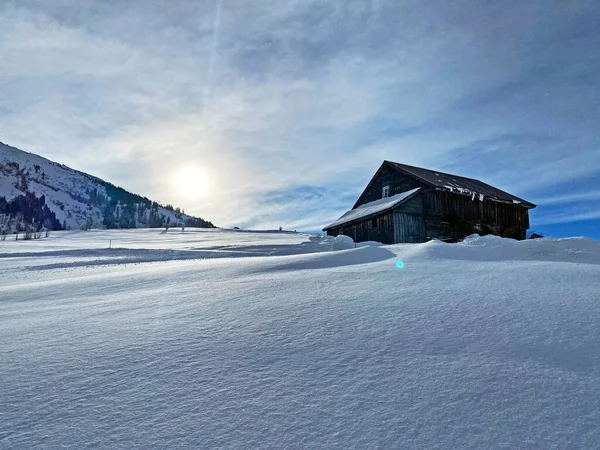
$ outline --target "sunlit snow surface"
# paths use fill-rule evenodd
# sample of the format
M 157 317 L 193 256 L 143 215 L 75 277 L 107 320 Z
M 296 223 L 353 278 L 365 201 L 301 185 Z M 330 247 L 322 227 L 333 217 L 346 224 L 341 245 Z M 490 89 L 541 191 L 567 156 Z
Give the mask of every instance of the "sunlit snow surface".
M 187 230 L 156 230 L 58 232 L 41 241 L 0 241 L 0 448 L 277 448 L 561 448 L 599 448 L 600 440 L 600 242 L 588 239 L 539 240 L 520 242 L 492 238 L 470 239 L 464 244 L 427 243 L 328 251 L 330 244 L 298 234 Z

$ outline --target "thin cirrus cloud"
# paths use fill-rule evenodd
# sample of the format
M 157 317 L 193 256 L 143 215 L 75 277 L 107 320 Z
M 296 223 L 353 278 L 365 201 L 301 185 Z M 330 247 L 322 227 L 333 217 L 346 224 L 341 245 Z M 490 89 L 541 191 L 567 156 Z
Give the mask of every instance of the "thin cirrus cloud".
M 543 231 L 545 224 L 563 224 L 556 234 L 578 234 L 577 222 L 598 220 L 597 192 L 600 156 L 597 126 L 600 121 L 600 52 L 600 12 L 594 1 L 579 0 L 558 6 L 539 2 L 405 1 L 277 1 L 235 2 L 228 0 L 197 2 L 192 0 L 111 2 L 23 0 L 0 5 L 0 140 L 96 175 L 157 200 L 175 204 L 224 226 L 275 227 L 318 229 L 346 211 L 384 158 L 480 178 L 539 204 L 532 216 L 532 224 Z M 181 197 L 173 185 L 179 171 L 191 165 L 205 172 L 207 189 L 202 195 Z
M 589 191 L 572 194 L 552 196 L 544 198 L 539 199 L 538 202 L 539 205 L 552 205 L 570 203 L 579 202 L 596 201 L 600 201 L 600 190 L 596 191 Z

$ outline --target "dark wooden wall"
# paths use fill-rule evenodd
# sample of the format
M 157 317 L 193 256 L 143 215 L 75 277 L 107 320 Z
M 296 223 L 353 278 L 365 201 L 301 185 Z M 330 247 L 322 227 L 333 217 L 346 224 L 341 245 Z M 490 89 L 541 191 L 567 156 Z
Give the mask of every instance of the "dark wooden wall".
M 416 214 L 420 215 L 423 213 L 423 209 L 422 196 L 420 191 L 415 194 L 415 195 L 404 202 L 394 209 L 398 212 L 410 214 Z
M 391 212 L 387 212 L 376 217 L 361 221 L 356 223 L 342 227 L 343 234 L 348 236 L 354 239 L 356 234 L 356 242 L 375 241 L 381 242 L 385 244 L 394 244 L 394 230 L 393 217 Z M 327 235 L 336 236 L 340 234 L 340 228 L 332 230 L 328 230 Z M 373 226 L 373 220 L 375 220 L 375 226 Z
M 393 215 L 394 219 L 394 243 L 420 243 L 426 241 L 424 221 L 423 220 L 423 216 L 419 214 L 409 214 L 396 211 Z
M 490 234 L 517 239 L 525 239 L 529 224 L 528 209 L 519 204 L 511 204 L 487 200 L 480 201 L 478 197 L 474 199 L 470 196 L 449 192 L 430 189 L 422 193 L 423 203 L 423 208 L 427 238 L 434 238 L 451 241 L 455 241 L 474 233 L 482 235 Z
M 394 243 L 417 243 L 426 241 L 425 229 L 423 217 L 423 210 L 422 197 L 420 191 L 411 198 L 405 201 L 393 210 L 394 224 Z
M 390 187 L 390 196 L 424 186 L 422 183 L 397 171 L 386 166 L 384 166 L 379 174 L 367 187 L 359 199 L 356 205 L 357 206 L 383 198 L 382 197 L 382 190 L 384 186 L 389 185 Z

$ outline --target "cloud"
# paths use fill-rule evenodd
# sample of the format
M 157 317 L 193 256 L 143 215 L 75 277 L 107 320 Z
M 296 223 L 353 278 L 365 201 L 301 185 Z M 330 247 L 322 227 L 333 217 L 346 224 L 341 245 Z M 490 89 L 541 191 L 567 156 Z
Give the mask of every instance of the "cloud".
M 542 198 L 537 200 L 537 204 L 542 205 L 552 205 L 578 202 L 594 200 L 600 200 L 600 191 L 588 191 L 586 192 L 581 192 L 573 194 L 559 195 Z
M 600 219 L 600 206 L 595 209 L 581 210 L 574 210 L 542 217 L 537 221 L 538 226 L 556 224 L 560 224 L 584 221 Z
M 476 3 L 464 0 L 455 2 L 371 1 L 310 1 L 198 2 L 189 0 L 112 2 L 23 0 L 0 5 L 0 140 L 89 172 L 148 197 L 181 206 L 220 225 L 321 227 L 348 209 L 384 158 L 449 171 L 484 180 L 532 201 L 545 198 L 556 188 L 563 197 L 583 198 L 600 174 L 600 152 L 596 126 L 600 121 L 600 71 L 598 10 L 591 1 L 576 1 L 553 9 L 536 2 Z M 201 167 L 209 176 L 209 190 L 196 198 L 180 198 L 171 181 L 187 165 Z M 560 205 L 540 202 L 541 209 Z

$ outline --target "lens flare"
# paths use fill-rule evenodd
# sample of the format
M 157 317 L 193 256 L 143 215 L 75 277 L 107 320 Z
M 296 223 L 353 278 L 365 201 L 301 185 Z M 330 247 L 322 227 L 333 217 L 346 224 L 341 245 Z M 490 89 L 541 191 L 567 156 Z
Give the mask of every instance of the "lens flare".
M 402 261 L 398 261 L 396 264 L 396 265 L 398 268 L 402 268 L 404 267 L 404 263 Z

